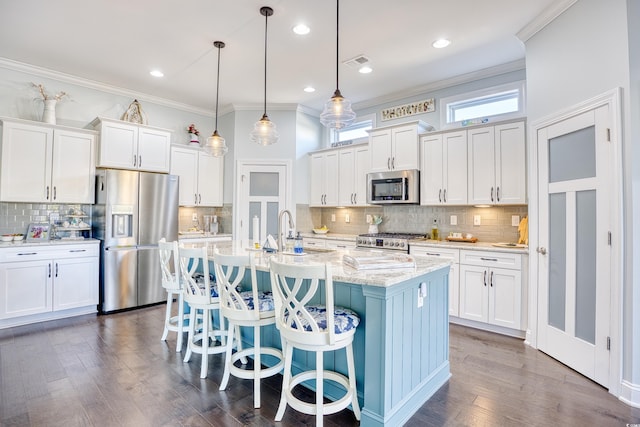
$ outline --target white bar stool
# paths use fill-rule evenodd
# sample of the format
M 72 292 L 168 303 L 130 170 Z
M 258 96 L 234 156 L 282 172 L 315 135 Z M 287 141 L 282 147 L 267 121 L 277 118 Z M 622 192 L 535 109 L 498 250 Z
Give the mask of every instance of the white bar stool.
M 220 308 L 217 290 L 210 280 L 208 263 L 207 246 L 197 248 L 179 248 L 180 273 L 183 284 L 184 301 L 190 306 L 190 317 L 188 331 L 188 342 L 184 362 L 189 362 L 192 353 L 201 354 L 201 378 L 206 378 L 208 371 L 208 355 L 221 353 L 225 352 L 230 342 L 224 339 L 227 335 L 224 324 L 224 318 L 220 314 L 220 330 L 213 330 L 213 313 Z M 196 333 L 196 316 L 199 309 L 202 313 L 202 327 L 201 332 Z M 210 346 L 210 339 L 215 341 L 215 336 L 220 336 L 221 345 Z M 196 281 L 196 275 L 199 268 L 204 275 L 202 281 Z
M 255 262 L 252 256 L 246 255 L 223 255 L 216 251 L 213 256 L 215 272 L 220 296 L 220 309 L 222 314 L 229 323 L 229 332 L 224 373 L 219 390 L 226 390 L 230 375 L 244 379 L 254 379 L 254 408 L 259 408 L 261 404 L 260 393 L 260 380 L 274 375 L 282 371 L 283 363 L 283 354 L 279 349 L 261 346 L 261 326 L 275 324 L 275 315 L 273 297 L 271 293 L 258 292 L 257 286 Z M 242 349 L 240 327 L 252 327 L 254 332 L 253 347 Z M 263 368 L 261 362 L 261 355 L 275 356 L 279 361 L 271 367 Z M 254 370 L 240 368 L 234 365 L 239 359 L 243 365 L 247 363 L 246 355 L 254 358 Z M 250 290 L 242 292 L 240 288 L 244 280 L 247 267 L 250 273 Z M 234 336 L 234 330 L 237 331 L 236 337 L 238 351 L 232 355 L 232 343 Z
M 311 265 L 282 263 L 272 258 L 270 262 L 271 281 L 276 311 L 276 326 L 279 330 L 283 341 L 285 361 L 281 399 L 274 421 L 281 421 L 287 405 L 300 412 L 316 416 L 316 426 L 323 426 L 323 415 L 336 413 L 351 405 L 356 419 L 360 421 L 360 411 L 357 396 L 353 349 L 352 344 L 356 328 L 360 320 L 356 313 L 348 309 L 334 306 L 333 284 L 330 264 L 319 264 Z M 338 372 L 324 370 L 323 352 L 336 350 L 346 348 L 348 377 Z M 316 370 L 305 371 L 293 376 L 291 372 L 294 348 L 316 353 Z M 316 404 L 303 401 L 294 396 L 293 390 L 298 384 L 315 379 L 316 388 Z M 323 380 L 330 380 L 339 384 L 346 390 L 345 395 L 338 400 L 325 404 L 323 400 Z M 326 305 L 305 305 L 310 301 L 325 301 Z M 324 295 L 320 290 L 320 280 L 325 280 Z
M 161 340 L 165 342 L 170 331 L 177 333 L 176 352 L 181 352 L 183 343 L 184 313 L 183 295 L 180 277 L 178 254 L 178 241 L 167 242 L 163 237 L 158 243 L 162 281 L 162 285 L 167 293 L 167 300 L 163 334 Z M 174 296 L 178 306 L 178 314 L 172 317 L 172 308 Z

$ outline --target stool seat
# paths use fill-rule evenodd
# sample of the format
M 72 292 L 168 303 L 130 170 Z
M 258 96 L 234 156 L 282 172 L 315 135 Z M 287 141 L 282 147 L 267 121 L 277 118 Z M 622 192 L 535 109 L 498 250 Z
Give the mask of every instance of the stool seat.
M 334 329 L 336 334 L 340 334 L 356 328 L 360 322 L 360 320 L 356 313 L 349 309 L 335 306 L 334 311 Z M 298 321 L 304 331 L 313 331 L 313 325 L 317 325 L 319 331 L 325 331 L 327 326 L 327 312 L 326 307 L 322 305 L 316 306 L 307 306 L 306 308 L 314 321 L 313 323 L 306 321 L 302 318 Z M 295 320 L 291 322 L 291 328 L 298 329 L 298 324 Z M 287 320 L 289 315 L 285 314 L 285 321 Z

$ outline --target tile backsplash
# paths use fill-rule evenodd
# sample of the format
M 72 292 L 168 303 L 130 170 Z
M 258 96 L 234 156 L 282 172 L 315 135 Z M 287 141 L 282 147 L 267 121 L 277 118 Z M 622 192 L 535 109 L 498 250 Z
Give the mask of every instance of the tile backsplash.
M 510 206 L 498 206 L 487 208 L 481 208 L 470 206 L 430 206 L 408 205 L 377 206 L 354 208 L 310 208 L 306 205 L 298 205 L 296 212 L 299 230 L 306 231 L 326 225 L 332 233 L 341 234 L 363 234 L 368 232 L 367 215 L 375 215 L 382 216 L 383 222 L 379 226 L 379 232 L 400 232 L 430 234 L 433 220 L 436 219 L 440 235 L 443 238 L 451 232 L 471 233 L 481 241 L 490 242 L 515 242 L 518 238 L 518 227 L 512 225 L 512 216 L 517 216 L 519 221 L 528 215 L 528 207 L 524 205 Z M 480 216 L 480 225 L 474 225 L 474 216 Z M 452 215 L 455 219 L 458 225 L 451 225 Z M 335 215 L 335 221 L 332 221 L 332 215 Z M 349 216 L 349 223 L 345 221 Z
M 67 204 L 14 203 L 6 202 L 0 202 L 0 234 L 25 233 L 30 223 L 49 223 L 52 215 L 58 215 L 60 220 L 63 220 L 65 215 L 69 213 L 70 209 L 80 209 L 91 218 L 92 212 L 92 205 Z

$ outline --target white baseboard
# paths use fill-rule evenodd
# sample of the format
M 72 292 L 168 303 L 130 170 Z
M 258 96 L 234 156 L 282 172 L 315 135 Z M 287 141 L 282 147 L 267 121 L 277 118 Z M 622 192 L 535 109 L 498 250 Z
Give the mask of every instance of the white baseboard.
M 640 408 L 640 384 L 634 384 L 625 380 L 621 382 L 619 401 L 620 400 L 626 404 L 636 408 Z

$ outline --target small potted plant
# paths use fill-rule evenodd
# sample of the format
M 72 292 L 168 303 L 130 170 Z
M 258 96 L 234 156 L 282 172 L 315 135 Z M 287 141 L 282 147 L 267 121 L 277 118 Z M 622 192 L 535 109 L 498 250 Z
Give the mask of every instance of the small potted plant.
M 192 122 L 187 129 L 188 132 L 190 137 L 190 144 L 199 144 L 199 140 L 198 135 L 199 137 L 199 132 L 196 128 L 194 124 Z

